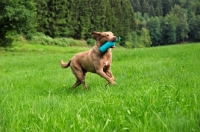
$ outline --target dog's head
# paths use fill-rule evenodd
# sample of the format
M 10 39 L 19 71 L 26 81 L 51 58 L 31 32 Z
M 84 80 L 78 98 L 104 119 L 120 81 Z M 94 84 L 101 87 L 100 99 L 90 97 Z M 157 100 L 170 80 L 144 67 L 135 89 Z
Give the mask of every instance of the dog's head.
M 99 32 L 96 31 L 92 32 L 93 37 L 95 38 L 97 42 L 96 45 L 99 47 L 106 43 L 106 42 L 111 41 L 116 41 L 117 37 L 116 36 L 115 37 L 113 33 L 109 31 L 107 32 Z

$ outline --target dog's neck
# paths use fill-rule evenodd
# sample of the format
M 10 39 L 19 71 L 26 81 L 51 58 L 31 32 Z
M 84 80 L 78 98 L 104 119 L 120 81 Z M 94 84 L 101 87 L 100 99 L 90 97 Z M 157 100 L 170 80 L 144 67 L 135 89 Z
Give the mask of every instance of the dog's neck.
M 98 41 L 96 41 L 95 46 L 99 47 L 100 49 L 101 43 Z

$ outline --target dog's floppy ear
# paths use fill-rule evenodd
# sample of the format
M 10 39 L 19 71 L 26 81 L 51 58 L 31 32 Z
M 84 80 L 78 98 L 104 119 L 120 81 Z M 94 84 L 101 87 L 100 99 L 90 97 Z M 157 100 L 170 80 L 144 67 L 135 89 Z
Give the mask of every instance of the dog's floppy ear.
M 96 40 L 98 40 L 101 34 L 101 32 L 94 31 L 93 30 L 92 35 Z

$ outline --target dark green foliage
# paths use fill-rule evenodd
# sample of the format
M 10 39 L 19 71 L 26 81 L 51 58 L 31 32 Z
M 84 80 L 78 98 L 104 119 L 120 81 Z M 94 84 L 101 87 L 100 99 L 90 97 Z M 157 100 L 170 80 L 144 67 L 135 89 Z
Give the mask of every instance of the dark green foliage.
M 128 34 L 129 33 L 135 29 L 136 27 L 136 22 L 135 22 L 133 9 L 131 7 L 129 0 L 111 0 L 111 10 L 113 7 L 115 14 L 114 13 L 115 18 L 114 21 L 111 22 L 115 23 L 113 31 L 116 35 L 121 36 L 123 39 L 121 43 L 120 43 L 123 47 L 125 43 L 125 39 Z
M 109 22 L 110 19 L 111 21 L 110 17 L 111 16 L 112 16 L 111 18 L 113 18 L 114 14 L 113 16 L 114 13 L 115 12 L 109 10 L 111 10 L 110 6 L 108 5 L 110 5 L 107 1 L 103 0 L 102 0 L 98 2 L 95 0 L 91 0 L 90 4 L 91 4 L 90 6 L 92 9 L 91 24 L 92 22 L 91 29 L 91 30 L 98 31 L 103 31 L 107 29 L 105 29 L 106 27 L 105 22 Z M 106 19 L 106 13 L 109 12 L 110 11 L 109 18 L 108 16 Z M 112 29 L 112 25 L 109 26 L 108 24 L 108 28 L 110 28 L 111 27 Z M 108 8 L 105 7 L 108 6 Z
M 176 32 L 177 28 L 177 24 L 176 26 L 175 22 L 177 18 L 178 17 L 176 17 L 172 14 L 167 14 L 164 18 L 160 18 L 162 19 L 161 28 L 162 26 L 162 42 L 161 40 L 162 45 L 169 44 L 173 44 L 177 42 L 176 36 L 177 30 Z
M 124 39 L 120 43 L 121 46 L 132 47 L 139 47 L 148 46 L 152 41 L 152 45 L 161 45 L 177 43 L 188 41 L 200 41 L 200 1 L 198 0 L 31 0 L 27 1 L 23 0 L 0 0 L 0 46 L 5 46 L 12 42 L 11 36 L 16 33 L 22 33 L 27 39 L 31 40 L 33 36 L 32 33 L 35 30 L 53 38 L 62 37 L 67 37 L 86 40 L 92 38 L 91 33 L 93 31 L 112 31 L 116 36 L 120 36 Z M 149 42 L 149 34 L 151 39 Z M 145 38 L 141 39 L 142 35 Z M 136 41 L 136 44 L 131 43 Z M 134 39 L 139 37 L 140 39 Z
M 136 22 L 137 28 L 136 26 L 136 31 L 133 31 L 127 35 L 125 46 L 128 47 L 136 48 L 141 47 L 148 47 L 152 44 L 149 31 L 146 26 L 147 24 L 148 19 L 149 19 L 147 15 L 144 16 L 143 17 L 141 12 L 137 12 L 133 15 L 135 15 Z
M 99 1 L 93 0 L 87 1 L 89 0 L 72 0 L 68 1 L 64 0 L 59 1 L 51 0 L 46 0 L 42 1 L 38 0 L 35 0 L 37 4 L 38 12 L 38 23 L 39 21 L 38 31 L 43 32 L 48 35 L 52 37 L 63 36 L 72 37 L 78 39 L 86 39 L 91 37 L 91 32 L 96 30 L 97 31 L 111 31 L 120 36 L 124 37 L 131 31 L 135 29 L 136 25 L 135 26 L 134 13 L 132 7 L 129 0 L 103 0 Z
M 165 16 L 171 9 L 172 8 L 173 8 L 175 4 L 179 4 L 181 3 L 180 0 L 152 0 L 130 0 L 132 6 L 135 12 L 141 12 L 143 14 L 148 13 L 149 16 Z
M 196 32 L 195 39 L 199 41 L 200 41 L 200 15 L 197 15 L 196 18 L 196 25 L 197 23 L 196 28 Z
M 164 41 L 161 43 L 166 44 L 172 44 L 176 43 L 176 26 L 174 22 L 175 21 L 169 21 L 165 20 L 163 24 L 163 35 L 162 33 L 163 37 L 162 41 Z
M 190 41 L 199 41 L 200 26 L 199 22 L 199 18 L 197 14 L 199 13 L 200 1 L 196 0 L 192 1 L 188 0 L 167 0 L 160 2 L 162 1 L 156 0 L 158 1 L 152 0 L 130 0 L 132 5 L 135 10 L 136 11 L 140 11 L 135 13 L 135 17 L 137 20 L 137 32 L 141 32 L 142 28 L 147 28 L 150 32 L 151 39 L 152 41 L 152 45 L 162 45 L 178 43 L 182 43 L 189 40 Z M 151 20 L 156 18 L 159 17 L 160 23 L 161 25 L 159 26 L 154 22 Z M 139 10 L 140 9 L 134 6 L 139 5 L 143 7 L 143 8 Z M 152 17 L 149 19 L 148 15 Z M 162 11 L 161 7 L 163 7 Z
M 94 46 L 96 41 L 96 40 L 92 38 L 88 38 L 90 39 L 87 39 L 87 44 L 91 46 Z
M 0 46 L 6 46 L 10 45 L 12 41 L 11 38 L 7 38 L 8 33 L 10 33 L 14 31 L 17 31 L 17 33 L 26 33 L 33 31 L 36 25 L 35 17 L 36 15 L 35 10 L 35 6 L 32 0 L 28 1 L 24 0 L 14 0 L 16 1 L 8 0 L 1 0 L 0 3 Z
M 189 38 L 193 40 L 200 41 L 200 15 L 195 16 L 194 14 L 189 15 L 191 16 L 189 19 L 189 23 L 188 21 L 189 25 L 190 33 L 189 34 Z
M 154 17 L 150 18 L 150 19 L 147 23 L 147 30 L 148 28 L 150 32 L 151 42 L 152 40 L 152 45 L 155 46 L 159 45 L 161 42 L 161 35 L 162 37 L 161 32 L 161 23 L 159 18 L 157 17 Z
M 64 0 L 58 0 L 60 1 L 52 0 L 35 0 L 37 4 L 37 19 L 39 24 L 38 25 L 38 29 L 36 29 L 40 32 L 43 32 L 48 35 L 52 37 L 57 37 L 59 36 L 64 37 L 68 35 L 69 33 L 69 29 L 67 25 L 66 18 L 65 20 L 66 15 L 65 13 L 67 10 L 68 5 L 68 1 Z
M 90 2 L 87 0 L 81 0 L 80 2 L 79 11 L 80 9 L 79 15 L 80 19 L 79 17 L 80 21 L 80 38 L 87 38 L 89 37 L 91 33 L 88 31 L 90 31 L 91 21 L 90 17 L 92 16 L 92 11 L 91 13 L 92 9 L 90 7 L 92 6 Z
M 149 33 L 149 30 L 145 28 L 142 28 L 141 33 L 141 42 L 143 43 L 140 43 L 144 45 L 144 47 L 150 47 L 152 43 Z
M 180 42 L 180 41 L 184 42 L 185 38 L 188 38 L 189 28 L 189 26 L 187 20 L 187 10 L 186 10 L 182 8 L 178 5 L 175 5 L 173 9 L 171 10 L 170 15 L 174 18 L 177 29 L 176 34 L 177 41 Z
M 137 32 L 134 31 L 128 34 L 126 39 L 125 46 L 125 47 L 130 48 L 139 48 L 146 47 L 150 47 L 151 43 L 152 44 L 149 32 L 150 31 L 145 28 L 142 28 L 141 31 L 137 31 Z

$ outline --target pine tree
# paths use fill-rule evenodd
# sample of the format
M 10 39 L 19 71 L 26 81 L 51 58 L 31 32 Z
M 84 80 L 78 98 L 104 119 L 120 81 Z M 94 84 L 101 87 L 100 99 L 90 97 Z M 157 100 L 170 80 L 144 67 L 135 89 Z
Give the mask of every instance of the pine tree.
M 92 11 L 91 6 L 92 6 L 90 2 L 87 0 L 81 0 L 80 3 L 79 7 L 80 11 L 79 9 L 80 25 L 80 29 L 81 37 L 79 38 L 85 39 L 89 37 L 91 33 L 89 33 L 91 24 L 91 18 L 90 18 L 92 14 L 91 11 Z
M 167 44 L 171 44 L 176 43 L 176 26 L 174 21 L 172 20 L 174 19 L 169 18 L 172 16 L 168 15 L 164 18 L 163 25 L 163 27 L 162 32 L 163 36 L 162 40 L 165 41 L 162 43 Z
M 38 21 L 37 31 L 45 33 L 48 31 L 44 29 L 48 28 L 47 27 L 48 21 L 47 22 L 48 18 L 47 15 L 48 17 L 47 6 L 47 1 L 45 0 L 40 1 L 42 0 L 35 0 L 37 9 L 37 23 Z
M 132 6 L 134 11 L 137 12 L 142 12 L 142 8 L 140 2 L 140 0 L 130 0 Z
M 187 20 L 187 10 L 186 10 L 182 8 L 178 5 L 175 5 L 173 9 L 172 9 L 170 13 L 173 17 L 174 16 L 175 23 L 177 28 L 176 37 L 177 37 L 177 41 L 181 42 L 180 41 L 184 42 L 185 38 L 188 38 L 189 28 L 189 26 Z
M 151 13 L 150 5 L 149 4 L 148 0 L 143 0 L 142 7 L 142 12 L 144 16 L 144 13 L 149 13 L 147 14 Z
M 69 2 L 69 4 L 67 8 L 66 14 L 66 18 L 65 18 L 67 22 L 67 26 L 69 31 L 70 32 L 68 36 L 72 37 L 76 39 L 80 39 L 81 37 L 81 30 L 80 15 L 80 0 L 68 0 Z
M 164 15 L 163 12 L 163 8 L 164 8 L 162 4 L 162 1 L 160 0 L 154 0 L 155 5 L 156 5 L 155 9 L 154 13 L 155 11 L 155 16 L 163 16 Z
M 105 13 L 105 25 L 104 26 L 105 30 L 115 32 L 115 31 L 117 27 L 116 28 L 116 23 L 114 23 L 118 20 L 117 19 L 114 14 L 116 14 L 113 12 L 115 12 L 113 7 L 112 7 L 110 3 L 108 3 L 104 6 L 106 6 Z M 116 35 L 118 34 L 116 33 L 115 33 Z
M 35 0 L 37 4 L 37 15 L 38 13 L 37 19 L 39 23 L 38 31 L 43 32 L 47 35 L 52 37 L 63 36 L 72 37 L 78 39 L 86 39 L 91 37 L 91 32 L 96 30 L 97 31 L 104 31 L 109 30 L 116 34 L 121 36 L 125 41 L 125 37 L 130 31 L 135 30 L 136 25 L 134 17 L 134 12 L 129 0 L 103 0 L 99 1 L 93 0 L 69 0 L 67 1 L 63 0 L 57 1 L 59 0 L 45 0 L 41 1 L 39 0 Z
M 52 37 L 67 36 L 70 34 L 68 30 L 69 30 L 69 27 L 67 27 L 67 23 L 65 17 L 66 17 L 66 13 L 68 5 L 68 2 L 64 0 L 54 1 L 56 0 L 35 0 L 37 4 L 37 17 L 39 25 L 38 26 L 38 31 L 43 32 L 48 35 Z
M 113 7 L 115 19 L 114 31 L 116 35 L 120 35 L 123 39 L 124 40 L 125 40 L 128 33 L 136 29 L 136 22 L 134 18 L 134 12 L 129 0 L 111 0 L 111 7 Z M 123 40 L 121 44 L 124 45 L 124 44 Z
M 112 6 L 114 10 L 114 14 L 113 14 L 115 18 L 115 22 L 114 29 L 113 33 L 114 31 L 116 35 L 124 35 L 123 32 L 123 25 L 124 27 L 123 22 L 123 14 L 124 16 L 123 11 L 121 4 L 121 0 L 111 0 L 111 8 Z M 124 39 L 124 36 L 120 36 L 123 37 Z
M 107 17 L 111 17 L 109 16 L 105 16 L 106 10 L 106 5 L 109 4 L 106 0 L 98 1 L 98 2 L 95 0 L 91 0 L 92 10 L 92 15 L 91 17 L 92 27 L 93 25 L 92 29 L 98 31 L 104 31 L 105 29 L 105 22 L 107 18 Z M 108 15 L 112 15 L 114 14 L 110 14 Z
M 155 46 L 160 44 L 161 42 L 162 35 L 161 34 L 161 23 L 159 18 L 157 17 L 151 17 L 149 21 L 147 23 L 147 28 L 150 32 L 150 36 L 152 41 L 152 45 Z
M 200 1 L 195 0 L 197 1 L 195 2 L 194 2 L 196 6 L 196 10 L 195 13 L 196 15 L 200 15 Z
M 196 17 L 195 12 L 192 12 L 190 15 L 189 22 L 188 20 L 190 32 L 189 33 L 189 38 L 194 41 L 200 41 L 200 15 L 197 15 Z

